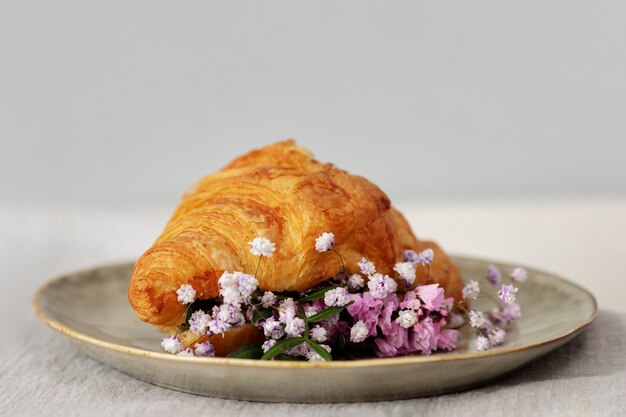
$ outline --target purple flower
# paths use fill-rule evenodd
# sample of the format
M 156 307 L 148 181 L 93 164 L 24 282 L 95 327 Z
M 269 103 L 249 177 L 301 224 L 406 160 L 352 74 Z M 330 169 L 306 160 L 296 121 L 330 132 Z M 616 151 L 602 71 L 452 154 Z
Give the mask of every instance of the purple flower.
M 368 292 L 361 294 L 351 294 L 348 296 L 351 301 L 355 302 L 346 308 L 348 312 L 355 320 L 361 320 L 367 328 L 370 336 L 376 336 L 376 326 L 378 323 L 378 319 L 383 306 L 383 301 L 375 298 Z
M 398 355 L 398 348 L 389 343 L 385 338 L 379 337 L 374 340 L 377 348 L 376 351 L 377 356 L 382 357 L 394 357 Z
M 440 332 L 437 344 L 437 348 L 445 350 L 452 350 L 456 349 L 459 334 L 457 330 L 451 329 L 445 329 Z
M 521 317 L 521 310 L 519 305 L 515 303 L 510 304 L 506 304 L 500 308 L 495 308 L 491 310 L 490 314 L 490 318 L 496 325 L 500 326 L 504 326 L 509 324 L 515 321 Z
M 415 264 L 408 262 L 404 262 L 402 263 L 395 263 L 394 270 L 396 271 L 407 287 L 411 285 L 415 281 L 416 277 L 416 271 Z
M 245 322 L 245 318 L 242 313 L 240 308 L 237 306 L 229 304 L 222 304 L 219 309 L 217 316 L 220 320 L 229 325 L 237 327 L 243 325 Z
M 309 349 L 308 345 L 304 344 L 304 345 L 307 349 L 306 356 L 307 360 L 312 361 L 310 362 L 321 361 L 325 361 L 319 354 L 310 348 Z M 319 345 L 329 353 L 331 352 L 331 347 L 327 345 L 323 344 Z
M 390 293 L 395 293 L 397 289 L 397 284 L 391 277 L 377 273 L 370 277 L 368 283 L 368 287 L 369 291 L 374 298 L 379 299 L 383 299 L 387 297 Z
M 417 293 L 423 302 L 424 307 L 430 310 L 438 310 L 443 306 L 449 304 L 453 302 L 452 298 L 444 299 L 444 289 L 438 286 L 440 284 L 430 284 L 428 285 L 423 285 L 416 288 Z
M 493 285 L 498 285 L 501 283 L 502 275 L 501 271 L 494 265 L 492 264 L 487 267 L 486 274 L 486 278 L 489 283 Z
M 252 293 L 256 290 L 258 285 L 258 281 L 255 276 L 247 274 L 240 272 L 235 272 L 235 279 L 237 283 L 239 291 L 243 299 L 249 302 Z
M 419 262 L 423 265 L 430 265 L 432 262 L 434 258 L 434 251 L 429 248 L 422 251 L 418 254 L 418 258 Z
M 323 232 L 318 238 L 317 236 L 315 246 L 317 252 L 324 252 L 333 250 L 334 244 L 334 233 Z
M 421 307 L 421 303 L 415 291 L 410 291 L 405 294 L 403 301 L 400 303 L 400 307 L 404 309 L 410 309 L 417 310 Z
M 270 317 L 265 320 L 262 324 L 263 331 L 265 336 L 274 339 L 279 339 L 283 337 L 285 333 L 282 326 L 280 321 L 277 321 L 274 317 Z
M 527 280 L 528 274 L 527 276 L 527 271 L 523 268 L 518 267 L 513 270 L 509 276 L 512 281 L 519 283 L 521 283 Z
M 333 289 L 326 292 L 324 298 L 324 303 L 329 307 L 341 307 L 346 305 L 349 301 L 347 297 L 348 293 L 347 289 L 342 287 L 337 288 Z
M 287 298 L 280 302 L 279 307 L 279 319 L 284 323 L 286 323 L 295 317 L 296 313 L 296 308 L 294 302 L 292 298 Z
M 485 319 L 484 314 L 482 311 L 472 310 L 468 312 L 468 317 L 469 323 L 471 327 L 480 328 L 484 326 L 486 322 Z
M 504 340 L 506 333 L 504 330 L 498 327 L 492 328 L 488 335 L 490 346 L 496 346 L 501 344 Z
M 177 300 L 183 304 L 189 304 L 195 302 L 196 293 L 195 289 L 189 284 L 182 284 L 176 292 L 178 296 Z
M 512 285 L 508 284 L 503 284 L 501 288 L 498 293 L 498 298 L 502 301 L 507 304 L 511 304 L 515 302 L 516 298 L 516 292 L 519 290 Z
M 206 342 L 199 344 L 197 344 L 194 350 L 195 357 L 196 356 L 203 356 L 205 357 L 214 356 L 214 348 L 210 341 L 206 341 Z
M 415 251 L 411 250 L 404 250 L 402 254 L 403 261 L 405 262 L 409 262 L 415 265 L 418 264 L 420 259 L 418 255 Z
M 183 351 L 184 347 L 180 339 L 176 336 L 172 336 L 162 339 L 161 345 L 166 352 L 176 354 Z
M 464 299 L 467 300 L 475 300 L 478 296 L 480 292 L 479 282 L 472 280 L 462 289 L 462 294 Z
M 286 334 L 292 337 L 296 337 L 301 336 L 305 329 L 305 324 L 304 320 L 298 317 L 294 317 L 286 323 L 285 330 L 284 328 Z
M 190 316 L 189 321 L 190 329 L 193 333 L 198 335 L 206 333 L 211 317 L 210 315 L 201 310 L 197 310 Z
M 320 343 L 325 342 L 327 339 L 327 330 L 323 327 L 318 325 L 318 326 L 313 327 L 310 331 L 310 336 L 313 341 Z
M 276 344 L 276 340 L 272 339 L 268 340 L 266 340 L 262 345 L 262 349 L 264 353 L 268 351 L 270 348 Z
M 439 332 L 440 328 L 439 324 L 433 322 L 431 317 L 427 317 L 414 325 L 412 338 L 410 343 L 413 351 L 420 351 L 423 355 L 427 355 L 437 349 L 437 343 L 439 336 Z
M 216 317 L 216 318 L 210 321 L 209 324 L 209 329 L 211 333 L 216 334 L 222 334 L 226 332 L 231 326 L 218 317 Z
M 265 291 L 261 299 L 261 304 L 264 308 L 268 308 L 274 306 L 277 300 L 277 299 L 276 295 L 272 292 L 268 291 L 266 293 Z
M 177 355 L 182 356 L 187 356 L 191 357 L 195 356 L 194 351 L 190 348 L 186 348 L 186 349 L 182 351 L 177 353 Z
M 374 275 L 376 272 L 375 266 L 373 262 L 368 261 L 367 259 L 363 257 L 357 264 L 358 265 L 360 269 L 362 274 L 367 276 Z

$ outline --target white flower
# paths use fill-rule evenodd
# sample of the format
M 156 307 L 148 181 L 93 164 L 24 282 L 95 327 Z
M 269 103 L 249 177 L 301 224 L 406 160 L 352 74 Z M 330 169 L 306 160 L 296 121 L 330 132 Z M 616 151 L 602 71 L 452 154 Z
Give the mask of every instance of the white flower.
M 352 327 L 350 331 L 350 341 L 354 343 L 359 343 L 364 341 L 369 335 L 369 331 L 367 327 L 363 321 L 359 319 Z
M 491 330 L 488 335 L 488 338 L 491 346 L 496 346 L 501 344 L 504 340 L 506 333 L 503 329 L 496 327 Z
M 237 286 L 229 286 L 220 288 L 220 295 L 222 296 L 224 304 L 228 304 L 233 305 L 240 306 L 244 301 L 243 297 Z
M 324 300 L 325 305 L 329 307 L 341 307 L 346 305 L 350 301 L 347 297 L 349 292 L 343 287 L 339 287 L 332 290 L 330 290 L 325 293 Z
M 422 265 L 427 265 L 431 264 L 434 258 L 434 251 L 429 248 L 422 251 L 418 254 L 419 263 L 424 264 Z
M 215 355 L 213 345 L 208 341 L 205 342 L 200 344 L 197 344 L 194 350 L 195 357 L 196 356 L 202 356 L 206 357 Z
M 268 308 L 272 306 L 276 303 L 277 299 L 276 295 L 273 293 L 269 291 L 268 291 L 263 294 L 263 295 L 261 299 L 261 304 L 264 308 Z
M 368 287 L 369 291 L 373 298 L 378 299 L 384 299 L 387 295 L 391 293 L 395 293 L 397 289 L 397 284 L 391 277 L 377 273 L 370 277 L 368 283 Z
M 166 352 L 175 354 L 183 351 L 184 347 L 182 343 L 178 337 L 174 336 L 170 336 L 163 339 L 161 345 Z
M 190 348 L 186 348 L 186 349 L 178 353 L 177 354 L 177 355 L 182 356 L 191 356 L 189 357 L 195 356 L 194 352 L 195 351 Z
M 477 350 L 482 351 L 489 349 L 490 345 L 489 339 L 484 336 L 480 335 L 476 337 L 475 345 Z
M 468 318 L 470 326 L 477 328 L 479 328 L 485 325 L 486 321 L 485 320 L 484 313 L 481 311 L 472 310 L 468 312 Z
M 286 324 L 284 331 L 288 336 L 295 337 L 301 336 L 305 329 L 305 324 L 304 320 L 298 317 L 294 317 L 293 319 L 289 320 Z
M 241 294 L 243 299 L 249 301 L 252 294 L 257 288 L 258 284 L 258 281 L 255 276 L 247 274 L 240 272 L 235 272 L 235 278 L 237 282 L 239 290 Z
M 184 304 L 189 304 L 194 302 L 196 296 L 196 292 L 194 288 L 189 284 L 182 284 L 176 292 L 178 296 L 178 301 Z
M 286 323 L 295 317 L 296 313 L 296 309 L 293 298 L 288 298 L 283 300 L 279 304 L 279 320 Z
M 247 243 L 251 246 L 250 252 L 256 256 L 260 256 L 271 257 L 276 249 L 275 248 L 275 244 L 266 238 L 264 237 L 255 237 L 252 241 Z
M 318 238 L 317 236 L 315 246 L 317 252 L 324 252 L 332 250 L 334 246 L 334 233 L 323 232 Z
M 348 287 L 354 290 L 358 290 L 362 288 L 363 287 L 365 282 L 363 277 L 359 274 L 357 273 L 353 273 L 348 279 Z
M 318 354 L 313 350 L 309 348 L 309 349 L 306 354 L 307 359 L 312 362 L 317 361 L 324 361 L 324 359 Z M 331 350 L 330 346 L 323 344 L 319 345 L 329 353 L 331 352 Z
M 400 277 L 404 282 L 407 287 L 413 284 L 416 278 L 416 268 L 414 263 L 408 262 L 404 262 L 400 263 L 396 263 L 394 269 L 398 273 Z
M 398 312 L 398 316 L 395 321 L 397 323 L 404 328 L 409 328 L 413 326 L 417 321 L 417 312 L 413 310 L 401 310 Z
M 361 273 L 367 276 L 374 275 L 376 272 L 375 266 L 373 262 L 369 261 L 365 258 L 364 257 L 356 264 L 360 267 Z
M 522 268 L 518 267 L 513 270 L 509 276 L 512 281 L 519 283 L 526 281 L 528 277 L 527 272 L 524 268 Z
M 228 304 L 222 304 L 219 309 L 219 311 L 216 318 L 231 326 L 235 326 L 235 327 L 243 325 L 245 322 L 245 318 L 239 306 Z
M 516 293 L 518 289 L 512 285 L 508 284 L 503 284 L 501 288 L 498 293 L 498 298 L 502 301 L 507 304 L 511 304 L 515 302 L 516 298 Z
M 220 278 L 218 279 L 218 283 L 221 288 L 225 288 L 237 286 L 237 282 L 235 276 L 235 274 L 228 271 L 224 271 Z
M 231 326 L 223 320 L 218 317 L 216 317 L 216 318 L 210 321 L 209 324 L 209 329 L 212 334 L 222 334 L 226 332 Z
M 272 339 L 266 341 L 262 344 L 262 348 L 263 352 L 267 352 L 270 348 L 276 344 L 276 340 Z
M 318 325 L 318 326 L 313 327 L 310 331 L 310 336 L 313 341 L 320 343 L 325 342 L 327 339 L 327 330 L 323 327 Z
M 197 311 L 193 312 L 189 319 L 190 330 L 195 334 L 199 335 L 206 333 L 208 327 L 211 320 L 211 316 L 203 311 L 198 309 Z
M 475 300 L 478 296 L 480 292 L 479 282 L 472 280 L 463 288 L 462 292 L 463 298 L 466 300 Z
M 273 339 L 279 339 L 284 336 L 284 331 L 281 325 L 281 322 L 277 321 L 274 317 L 270 317 L 262 323 L 262 328 L 266 337 L 270 337 Z

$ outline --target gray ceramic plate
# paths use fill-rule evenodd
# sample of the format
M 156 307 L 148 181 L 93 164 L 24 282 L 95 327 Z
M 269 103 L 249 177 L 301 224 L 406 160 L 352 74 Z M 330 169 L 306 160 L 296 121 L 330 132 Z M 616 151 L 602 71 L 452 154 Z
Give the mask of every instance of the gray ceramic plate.
M 203 395 L 258 401 L 287 402 L 350 402 L 401 399 L 452 392 L 478 386 L 519 368 L 569 341 L 591 323 L 597 312 L 596 301 L 590 293 L 573 283 L 544 272 L 528 269 L 529 279 L 519 290 L 518 301 L 522 307 L 523 317 L 509 333 L 504 345 L 484 352 L 477 352 L 466 335 L 457 351 L 430 355 L 320 363 L 184 357 L 162 353 L 160 344 L 163 334 L 138 319 L 128 303 L 127 286 L 132 267 L 130 263 L 100 267 L 60 277 L 43 286 L 34 296 L 34 307 L 37 314 L 45 323 L 66 336 L 87 354 L 141 380 L 172 389 Z M 483 282 L 484 271 L 490 262 L 456 257 L 456 261 L 466 280 L 477 279 L 485 289 L 489 284 Z M 512 265 L 495 263 L 505 271 L 511 271 Z

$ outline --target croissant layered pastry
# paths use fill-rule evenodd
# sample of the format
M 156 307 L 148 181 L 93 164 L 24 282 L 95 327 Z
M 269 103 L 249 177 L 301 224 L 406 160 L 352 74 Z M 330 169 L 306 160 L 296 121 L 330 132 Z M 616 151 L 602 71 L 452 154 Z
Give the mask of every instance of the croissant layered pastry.
M 435 255 L 429 271 L 423 268 L 417 271 L 416 282 L 423 284 L 434 281 L 446 289 L 446 294 L 459 299 L 463 283 L 456 266 L 435 243 L 416 239 L 403 215 L 392 206 L 386 194 L 366 179 L 339 169 L 331 164 L 318 162 L 309 151 L 288 140 L 255 150 L 237 158 L 221 170 L 198 181 L 185 195 L 156 241 L 138 260 L 133 270 L 128 292 L 130 302 L 140 319 L 172 333 L 184 319 L 185 306 L 178 302 L 176 291 L 183 284 L 190 284 L 202 300 L 218 297 L 218 279 L 226 271 L 256 271 L 260 259 L 249 252 L 249 243 L 255 236 L 262 236 L 277 244 L 274 256 L 264 258 L 257 275 L 259 289 L 266 291 L 303 291 L 313 287 L 342 271 L 342 262 L 334 253 L 316 253 L 315 240 L 322 232 L 332 231 L 341 248 L 340 253 L 347 271 L 357 271 L 357 262 L 364 257 L 374 262 L 379 272 L 393 276 L 393 266 L 404 250 L 420 251 L 431 247 Z M 234 329 L 212 341 L 218 354 L 223 356 L 236 347 L 255 339 L 255 328 L 251 325 L 249 331 Z

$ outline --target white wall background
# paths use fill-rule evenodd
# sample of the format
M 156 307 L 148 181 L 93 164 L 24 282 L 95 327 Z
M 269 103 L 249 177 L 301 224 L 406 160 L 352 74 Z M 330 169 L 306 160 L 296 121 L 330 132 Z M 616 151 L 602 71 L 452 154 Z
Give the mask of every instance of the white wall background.
M 0 203 L 174 204 L 189 185 L 249 148 L 293 136 L 323 159 L 370 178 L 397 200 L 509 197 L 626 195 L 626 3 L 621 1 L 426 2 L 406 1 L 250 1 L 246 2 L 86 1 L 0 1 Z

